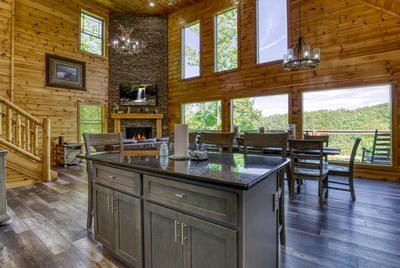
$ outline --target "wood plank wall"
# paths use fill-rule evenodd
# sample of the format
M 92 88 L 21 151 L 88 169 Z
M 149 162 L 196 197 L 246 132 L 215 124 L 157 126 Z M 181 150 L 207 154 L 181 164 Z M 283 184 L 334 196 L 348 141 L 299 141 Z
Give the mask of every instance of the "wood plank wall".
M 302 111 L 301 95 L 303 91 L 382 83 L 393 83 L 393 104 L 394 166 L 390 168 L 375 168 L 359 166 L 357 170 L 360 176 L 385 179 L 400 180 L 399 165 L 400 127 L 398 123 L 400 94 L 400 17 L 394 13 L 374 8 L 362 1 L 342 0 L 323 1 L 302 0 L 303 35 L 312 46 L 321 48 L 322 63 L 318 69 L 310 71 L 288 72 L 282 70 L 281 63 L 256 65 L 256 0 L 202 0 L 191 6 L 182 9 L 169 15 L 169 128 L 181 121 L 181 104 L 187 102 L 221 99 L 223 103 L 223 124 L 225 132 L 231 129 L 229 106 L 230 100 L 234 98 L 281 93 L 290 93 L 290 122 L 297 125 L 297 133 L 302 133 L 301 124 Z M 213 49 L 213 17 L 215 13 L 236 4 L 239 6 L 240 19 L 239 24 L 240 68 L 234 71 L 220 74 L 213 73 L 214 60 Z M 181 28 L 186 24 L 196 20 L 201 20 L 202 56 L 201 78 L 181 81 Z M 292 0 L 289 5 L 291 14 L 290 33 L 291 40 L 295 41 L 297 28 L 297 1 Z
M 12 0 L 1 0 L 0 3 L 0 95 L 4 97 L 9 97 L 10 89 L 11 85 L 10 81 L 11 65 L 11 31 L 12 11 L 11 13 L 12 7 Z
M 78 102 L 85 102 L 106 104 L 108 100 L 108 58 L 97 57 L 78 51 L 78 34 L 80 19 L 80 7 L 101 16 L 108 20 L 108 11 L 79 0 L 70 0 L 66 1 L 54 0 L 39 1 L 35 0 L 15 0 L 15 5 L 15 59 L 14 64 L 15 68 L 14 77 L 15 88 L 13 92 L 15 104 L 19 106 L 38 118 L 50 118 L 52 127 L 51 137 L 63 135 L 66 142 L 76 142 L 78 135 Z M 49 88 L 45 86 L 45 53 L 48 53 L 86 62 L 87 92 L 64 89 Z M 3 16 L 0 20 L 0 29 L 5 28 Z M 1 89 L 8 85 L 0 85 Z

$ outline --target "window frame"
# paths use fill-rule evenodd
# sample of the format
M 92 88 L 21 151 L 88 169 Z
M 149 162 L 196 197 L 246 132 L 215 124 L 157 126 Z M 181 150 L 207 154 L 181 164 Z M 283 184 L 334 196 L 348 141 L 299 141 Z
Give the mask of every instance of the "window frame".
M 390 104 L 390 108 L 391 116 L 390 120 L 391 126 L 390 125 L 391 139 L 391 165 L 383 165 L 371 164 L 360 162 L 355 162 L 354 164 L 356 168 L 364 169 L 369 170 L 391 170 L 399 167 L 398 162 L 398 156 L 394 150 L 398 145 L 396 137 L 398 135 L 396 127 L 397 118 L 396 109 L 397 101 L 396 88 L 396 84 L 389 82 L 381 81 L 376 83 L 356 84 L 349 84 L 334 85 L 331 87 L 321 87 L 315 88 L 315 87 L 308 89 L 303 89 L 299 91 L 301 104 L 300 107 L 301 111 L 300 126 L 300 133 L 303 137 L 304 129 L 304 94 L 307 93 L 318 92 L 322 92 L 331 90 L 352 89 L 377 86 L 387 86 L 391 89 L 389 89 L 390 99 L 389 97 Z M 343 164 L 343 161 L 335 160 L 330 161 L 333 163 Z M 359 151 L 361 148 L 359 146 Z
M 212 99 L 208 100 L 190 101 L 185 102 L 181 102 L 180 108 L 181 112 L 181 117 L 180 115 L 181 122 L 182 124 L 186 124 L 185 121 L 185 105 L 192 104 L 202 103 L 213 102 L 219 102 L 220 104 L 220 129 L 216 130 L 217 131 L 223 131 L 223 100 L 221 99 Z M 213 131 L 215 130 L 211 130 L 209 131 Z M 190 129 L 189 130 L 190 132 Z
M 79 16 L 78 31 L 78 50 L 83 53 L 93 56 L 101 58 L 107 58 L 107 51 L 106 47 L 107 33 L 106 29 L 107 29 L 108 22 L 107 18 L 87 10 L 88 9 L 80 8 Z M 102 54 L 100 55 L 86 51 L 81 49 L 82 23 L 82 14 L 84 14 L 91 17 L 99 20 L 102 21 Z
M 238 4 L 234 5 L 219 11 L 213 15 L 213 26 L 214 24 L 213 31 L 214 31 L 213 38 L 213 43 L 214 49 L 213 54 L 214 58 L 213 69 L 213 73 L 218 74 L 222 74 L 236 71 L 240 70 L 240 54 L 241 49 L 240 44 L 241 46 L 240 37 L 241 32 L 240 25 L 240 8 Z M 217 48 L 218 33 L 217 28 L 217 17 L 222 14 L 230 11 L 234 9 L 238 10 L 237 11 L 237 21 L 236 25 L 237 31 L 237 66 L 234 68 L 226 70 L 218 71 L 217 69 L 218 65 Z
M 200 19 L 184 25 L 181 29 L 181 80 L 186 80 L 184 81 L 190 80 L 197 79 L 202 77 L 202 23 Z M 185 55 L 186 57 L 185 50 L 185 29 L 197 24 L 198 23 L 199 25 L 199 75 L 191 77 L 185 78 Z
M 83 139 L 81 131 L 82 128 L 81 127 L 82 122 L 81 117 L 82 105 L 94 106 L 98 106 L 101 107 L 101 114 L 102 112 L 101 119 L 102 129 L 102 133 L 107 133 L 107 127 L 106 108 L 107 108 L 105 104 L 93 102 L 83 102 L 79 101 L 78 104 L 78 108 L 77 119 L 78 123 L 77 132 L 77 139 L 78 143 L 80 143 L 84 140 Z
M 255 7 L 256 11 L 255 22 L 256 27 L 255 32 L 255 45 L 256 55 L 255 62 L 257 66 L 270 65 L 278 64 L 278 63 L 282 64 L 283 60 L 283 53 L 282 55 L 282 59 L 274 60 L 275 61 L 261 62 L 259 60 L 259 37 L 258 39 L 259 33 L 259 26 L 258 19 L 259 13 L 258 2 L 261 0 L 256 0 Z M 287 18 L 287 47 L 289 48 L 292 42 L 291 31 L 291 14 L 290 1 L 286 0 Z

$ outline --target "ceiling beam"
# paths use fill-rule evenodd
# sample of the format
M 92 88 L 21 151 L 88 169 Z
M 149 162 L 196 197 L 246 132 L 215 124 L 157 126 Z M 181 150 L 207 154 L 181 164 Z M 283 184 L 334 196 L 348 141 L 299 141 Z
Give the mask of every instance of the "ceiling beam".
M 397 0 L 357 0 L 360 2 L 364 3 L 364 4 L 382 12 L 395 16 L 400 17 L 400 2 Z

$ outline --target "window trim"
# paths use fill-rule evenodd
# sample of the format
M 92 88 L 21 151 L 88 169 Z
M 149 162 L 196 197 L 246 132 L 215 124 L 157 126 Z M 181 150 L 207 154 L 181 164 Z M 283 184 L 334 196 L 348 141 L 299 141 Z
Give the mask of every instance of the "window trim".
M 202 21 L 199 19 L 184 25 L 181 29 L 181 80 L 187 81 L 190 80 L 198 79 L 202 77 Z M 185 29 L 198 23 L 199 25 L 199 51 L 200 55 L 199 60 L 199 75 L 191 77 L 185 78 L 185 68 L 184 70 L 185 64 L 185 49 L 184 51 L 185 44 L 184 40 L 185 36 L 184 31 L 185 33 Z
M 223 99 L 208 99 L 204 100 L 193 101 L 193 100 L 188 101 L 184 101 L 180 103 L 180 109 L 181 113 L 180 120 L 181 124 L 185 124 L 185 111 L 184 106 L 188 104 L 202 103 L 211 102 L 220 102 L 220 120 L 221 126 L 219 130 L 219 131 L 223 131 Z
M 256 0 L 255 3 L 256 14 L 255 19 L 255 23 L 256 27 L 255 32 L 255 43 L 254 41 L 255 47 L 255 52 L 256 50 L 255 57 L 255 62 L 257 66 L 271 65 L 278 64 L 282 64 L 283 62 L 283 56 L 282 54 L 282 59 L 266 62 L 259 62 L 259 37 L 258 39 L 259 34 L 258 15 L 259 17 L 258 2 L 261 0 Z M 289 48 L 292 42 L 291 31 L 291 14 L 290 1 L 288 0 L 286 5 L 287 9 L 287 47 Z
M 354 89 L 367 87 L 382 86 L 388 86 L 390 95 L 389 102 L 390 100 L 391 121 L 390 119 L 391 125 L 391 157 L 392 157 L 390 165 L 378 165 L 374 164 L 362 163 L 355 162 L 355 168 L 362 170 L 392 170 L 399 167 L 398 162 L 398 156 L 394 151 L 397 146 L 397 140 L 396 138 L 398 134 L 396 127 L 397 118 L 396 108 L 397 102 L 396 87 L 396 83 L 390 82 L 381 81 L 376 83 L 354 84 L 355 83 L 346 84 L 346 83 L 338 85 L 337 83 L 332 86 L 326 87 L 314 87 L 306 89 L 299 89 L 300 99 L 301 104 L 300 106 L 301 114 L 300 121 L 299 132 L 302 136 L 304 132 L 304 93 L 320 92 L 332 90 L 350 89 Z M 334 160 L 330 161 L 334 164 L 343 164 L 343 161 Z
M 106 104 L 94 102 L 92 102 L 78 101 L 77 105 L 78 109 L 77 116 L 77 139 L 78 143 L 81 143 L 81 106 L 84 105 L 100 106 L 102 109 L 102 133 L 107 133 L 107 108 Z
M 92 12 L 80 7 L 79 12 L 78 34 L 78 50 L 82 53 L 92 56 L 104 59 L 108 57 L 108 53 L 106 47 L 106 41 L 108 37 L 107 34 L 108 31 L 106 30 L 108 25 L 108 21 L 107 18 Z M 84 14 L 102 21 L 103 25 L 102 30 L 102 55 L 95 54 L 81 49 L 81 44 L 82 26 L 81 28 L 82 20 L 82 14 Z
M 241 31 L 240 26 L 240 17 L 241 19 L 240 8 L 238 4 L 234 5 L 219 11 L 213 15 L 213 23 L 214 27 L 213 32 L 214 30 L 213 39 L 213 45 L 214 49 L 213 55 L 214 59 L 213 68 L 213 73 L 218 74 L 222 74 L 226 73 L 233 72 L 240 70 L 240 54 L 241 48 L 240 43 L 241 45 L 240 38 Z M 237 11 L 237 60 L 237 64 L 236 68 L 234 68 L 226 70 L 218 71 L 217 68 L 218 61 L 217 54 L 217 39 L 218 34 L 217 27 L 217 17 L 222 14 L 230 11 L 234 9 L 238 10 Z

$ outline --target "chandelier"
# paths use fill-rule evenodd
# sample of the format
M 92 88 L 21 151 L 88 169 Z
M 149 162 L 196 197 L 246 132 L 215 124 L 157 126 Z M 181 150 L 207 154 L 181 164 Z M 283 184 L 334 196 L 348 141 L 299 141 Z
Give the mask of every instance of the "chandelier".
M 146 43 L 143 41 L 132 37 L 132 34 L 134 30 L 134 26 L 127 26 L 119 25 L 120 26 L 118 28 L 119 32 L 116 36 L 109 44 L 109 46 L 117 52 L 117 53 L 125 55 L 133 55 L 139 53 L 146 47 Z
M 306 43 L 304 39 L 301 34 L 301 19 L 300 0 L 299 2 L 298 17 L 299 21 L 298 32 L 298 37 L 297 42 L 294 48 L 289 48 L 287 52 L 283 57 L 283 67 L 285 70 L 292 71 L 304 70 L 311 69 L 317 67 L 320 63 L 320 48 L 315 48 L 311 49 L 310 45 Z

